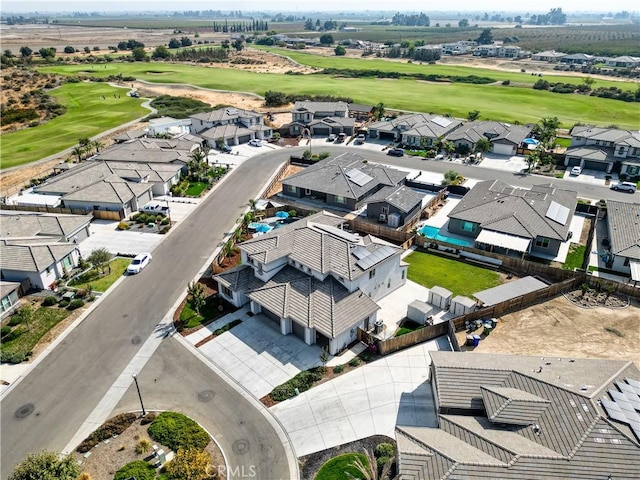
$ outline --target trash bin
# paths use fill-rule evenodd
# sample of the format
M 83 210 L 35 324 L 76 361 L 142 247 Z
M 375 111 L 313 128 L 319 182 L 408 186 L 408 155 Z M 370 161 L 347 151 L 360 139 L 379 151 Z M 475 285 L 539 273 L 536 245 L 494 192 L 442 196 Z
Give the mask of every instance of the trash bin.
M 473 344 L 473 335 L 467 335 L 466 338 L 466 345 L 468 346 L 472 346 Z
M 479 345 L 481 339 L 480 335 L 475 334 L 471 337 L 473 337 L 473 342 L 472 344 L 474 347 Z
M 382 320 L 376 320 L 374 323 L 375 332 L 376 334 L 380 334 L 381 333 L 383 329 L 383 325 L 384 325 Z

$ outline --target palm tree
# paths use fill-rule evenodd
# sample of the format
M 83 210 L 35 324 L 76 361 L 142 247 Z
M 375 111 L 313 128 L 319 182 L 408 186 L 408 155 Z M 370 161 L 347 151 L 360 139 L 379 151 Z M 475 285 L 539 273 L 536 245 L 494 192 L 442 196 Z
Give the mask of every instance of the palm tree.
M 91 144 L 96 153 L 99 153 L 102 148 L 104 148 L 105 144 L 99 140 L 95 140 L 91 142 Z
M 198 150 L 193 152 L 189 155 L 190 159 L 187 165 L 189 175 L 193 181 L 201 181 L 202 177 L 206 175 L 207 166 L 205 153 L 200 150 Z
M 256 212 L 257 208 L 257 200 L 255 199 L 249 199 L 247 204 L 250 208 L 252 212 Z
M 80 163 L 85 152 L 86 151 L 85 148 L 79 145 L 77 146 L 76 146 L 72 149 L 72 153 L 77 156 L 78 162 Z
M 385 113 L 385 107 L 383 102 L 379 102 L 378 104 L 374 106 L 372 111 L 373 115 L 376 120 L 380 120 L 384 117 Z
M 486 138 L 481 138 L 476 142 L 475 151 L 478 152 L 485 153 L 491 150 L 491 145 L 490 141 Z
M 365 465 L 363 461 L 359 458 L 356 458 L 350 465 L 358 471 L 359 475 L 356 477 L 349 472 L 345 472 L 347 478 L 352 479 L 377 480 L 395 480 L 399 477 L 397 475 L 391 478 L 391 468 L 396 458 L 394 457 L 389 458 L 382 466 L 380 470 L 378 468 L 377 460 L 373 452 L 369 449 L 364 449 L 363 452 L 367 459 L 369 465 Z

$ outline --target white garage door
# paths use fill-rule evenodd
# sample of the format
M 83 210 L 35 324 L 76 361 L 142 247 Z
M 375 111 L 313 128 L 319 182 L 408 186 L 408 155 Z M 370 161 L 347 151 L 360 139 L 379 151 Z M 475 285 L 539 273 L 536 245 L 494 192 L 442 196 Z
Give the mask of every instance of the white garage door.
M 501 155 L 511 155 L 515 154 L 515 150 L 512 144 L 503 144 L 495 143 L 493 146 L 493 153 Z

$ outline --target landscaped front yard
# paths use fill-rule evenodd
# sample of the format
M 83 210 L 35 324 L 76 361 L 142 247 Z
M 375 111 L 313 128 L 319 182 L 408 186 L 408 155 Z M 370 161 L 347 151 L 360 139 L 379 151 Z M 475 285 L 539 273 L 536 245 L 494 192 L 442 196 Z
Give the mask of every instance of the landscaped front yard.
M 472 265 L 459 261 L 422 252 L 415 251 L 403 259 L 410 264 L 408 271 L 408 279 L 428 288 L 435 286 L 440 286 L 452 292 L 453 296 L 459 295 L 470 296 L 474 293 L 503 284 L 499 272 Z
M 94 268 L 70 281 L 68 285 L 78 289 L 88 289 L 90 285 L 95 292 L 104 292 L 124 274 L 131 260 L 127 258 L 116 258 L 110 262 L 110 273 L 107 267 L 105 270 L 105 274 L 101 276 L 100 271 Z

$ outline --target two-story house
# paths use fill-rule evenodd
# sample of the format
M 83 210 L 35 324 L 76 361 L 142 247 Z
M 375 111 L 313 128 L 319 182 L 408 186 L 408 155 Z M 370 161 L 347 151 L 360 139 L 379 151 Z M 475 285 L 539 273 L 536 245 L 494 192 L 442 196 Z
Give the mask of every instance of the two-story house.
M 331 134 L 337 134 L 344 133 L 349 136 L 353 134 L 355 121 L 349 114 L 349 105 L 344 102 L 329 102 L 297 101 L 292 112 L 292 121 L 289 125 L 289 134 L 293 136 L 310 134 L 312 136 L 327 136 Z
M 457 148 L 466 147 L 469 152 L 475 152 L 478 141 L 484 138 L 490 141 L 491 147 L 491 152 L 502 155 L 516 155 L 518 147 L 522 144 L 523 140 L 529 137 L 533 128 L 533 125 L 514 125 L 502 123 L 494 121 L 472 121 L 463 125 L 446 136 L 446 140 L 453 142 Z
M 640 281 L 640 204 L 607 200 L 607 217 L 608 237 L 610 242 L 607 268 L 614 270 L 630 277 L 635 282 Z
M 640 176 L 640 132 L 636 131 L 587 126 L 574 126 L 571 132 L 571 143 L 566 152 L 565 165 L 570 167 L 579 165 L 585 169 L 604 171 L 608 173 L 619 169 L 619 174 L 631 177 Z
M 254 139 L 266 139 L 272 137 L 272 128 L 264 124 L 263 114 L 257 112 L 230 107 L 226 107 L 211 111 L 190 116 L 191 122 L 191 133 L 196 134 L 204 138 L 209 146 L 214 147 L 220 139 L 227 145 L 237 145 L 246 143 Z
M 435 145 L 441 137 L 445 136 L 462 125 L 462 121 L 454 118 L 447 118 L 440 116 L 427 114 L 417 113 L 415 114 L 406 114 L 390 120 L 384 120 L 371 124 L 368 129 L 370 138 L 400 142 L 405 145 L 412 146 L 423 146 L 429 148 Z
M 376 302 L 404 284 L 408 266 L 401 262 L 401 249 L 372 236 L 361 236 L 343 231 L 344 218 L 325 212 L 321 212 L 239 244 L 243 264 L 213 277 L 218 283 L 219 295 L 237 307 L 250 303 L 250 309 L 255 314 L 261 314 L 274 323 L 283 335 L 294 334 L 310 345 L 315 343 L 328 348 L 329 354 L 336 354 L 356 339 L 357 328 L 369 329 L 375 321 L 379 307 Z

